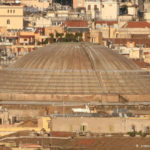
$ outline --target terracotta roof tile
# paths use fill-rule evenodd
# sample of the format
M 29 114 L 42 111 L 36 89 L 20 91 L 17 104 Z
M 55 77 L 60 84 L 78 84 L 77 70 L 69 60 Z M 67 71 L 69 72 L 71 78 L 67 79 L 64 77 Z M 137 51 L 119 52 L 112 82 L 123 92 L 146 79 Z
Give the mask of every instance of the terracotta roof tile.
M 141 22 L 128 22 L 126 28 L 150 28 L 150 23 L 149 22 L 145 22 L 143 21 Z
M 144 45 L 144 47 L 150 47 L 150 39 L 149 38 L 143 39 L 145 38 L 137 38 L 139 39 L 133 38 L 115 38 L 117 39 L 113 38 L 115 39 L 110 39 L 104 38 L 103 40 L 107 41 L 105 40 L 111 40 L 114 44 L 118 44 L 125 45 L 128 43 L 126 42 L 135 42 L 135 45 Z
M 96 21 L 96 24 L 104 24 L 111 25 L 118 24 L 118 22 L 116 21 Z
M 70 21 L 66 21 L 64 24 L 64 26 L 71 27 L 88 27 L 88 21 L 78 20 L 72 20 L 74 21 L 68 20 Z
M 150 53 L 150 52 L 144 52 L 144 55 L 149 55 Z
M 56 131 L 54 132 L 55 131 L 51 132 L 51 136 L 58 137 L 66 137 L 75 135 L 75 133 L 71 132 L 58 132 Z

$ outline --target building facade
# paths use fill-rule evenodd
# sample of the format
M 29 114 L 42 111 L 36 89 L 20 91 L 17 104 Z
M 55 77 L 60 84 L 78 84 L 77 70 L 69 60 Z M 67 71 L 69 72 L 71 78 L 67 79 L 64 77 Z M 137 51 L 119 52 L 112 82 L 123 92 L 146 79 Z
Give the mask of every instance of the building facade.
M 43 11 L 47 9 L 52 3 L 52 1 L 50 0 L 21 0 L 21 3 L 29 7 L 39 8 L 38 9 L 39 11 Z
M 99 20 L 101 13 L 100 14 L 101 7 L 100 3 L 101 4 L 100 0 L 85 0 L 85 6 L 87 14 L 93 19 L 96 18 L 98 18 Z
M 102 0 L 101 7 L 101 15 L 102 13 L 101 18 L 103 20 L 117 20 L 119 15 L 119 4 L 117 0 Z
M 149 127 L 150 120 L 148 119 L 150 118 L 122 118 L 116 117 L 109 118 L 91 117 L 66 117 L 68 118 L 62 117 L 54 117 L 56 118 L 52 118 L 52 130 L 54 131 L 78 132 L 84 132 L 103 133 L 126 133 L 132 131 L 133 126 L 134 127 L 136 131 L 145 131 L 147 127 Z M 61 127 L 60 125 L 61 123 Z
M 23 29 L 23 8 L 22 6 L 12 5 L 13 6 L 5 5 L 0 5 L 0 26 L 3 27 L 7 27 L 7 29 Z
M 79 8 L 81 8 L 85 6 L 85 0 L 73 0 L 73 7 L 74 9 Z

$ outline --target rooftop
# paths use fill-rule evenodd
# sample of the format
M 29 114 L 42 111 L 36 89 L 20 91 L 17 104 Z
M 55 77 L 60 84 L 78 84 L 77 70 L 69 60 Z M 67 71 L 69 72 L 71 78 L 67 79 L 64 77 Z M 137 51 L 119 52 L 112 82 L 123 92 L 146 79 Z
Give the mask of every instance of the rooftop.
M 148 22 L 140 21 L 142 22 L 129 22 L 124 26 L 127 28 L 150 28 L 150 23 Z
M 118 24 L 118 22 L 116 21 L 96 21 L 96 24 L 104 24 L 111 25 Z
M 65 22 L 64 25 L 64 26 L 69 27 L 88 27 L 88 21 L 78 20 L 71 20 L 73 21 L 69 20 Z

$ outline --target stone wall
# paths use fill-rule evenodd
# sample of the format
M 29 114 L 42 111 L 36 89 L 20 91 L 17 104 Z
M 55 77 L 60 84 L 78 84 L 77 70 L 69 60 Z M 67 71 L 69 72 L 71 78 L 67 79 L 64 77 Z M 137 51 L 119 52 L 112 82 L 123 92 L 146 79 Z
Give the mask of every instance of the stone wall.
M 14 94 L 8 93 L 0 93 L 0 100 L 13 100 L 20 101 L 18 100 L 25 101 L 62 101 L 73 101 L 80 102 L 78 101 L 89 102 L 93 101 L 100 102 L 112 102 L 114 103 L 119 101 L 119 99 L 118 94 L 112 94 L 94 95 L 82 95 L 60 94 L 22 94 L 12 93 Z M 144 101 L 145 102 L 149 102 L 150 100 L 150 94 L 130 95 L 123 95 L 125 94 L 121 95 L 128 100 L 130 102 L 140 102 Z
M 146 127 L 150 126 L 150 119 L 140 118 L 108 118 L 84 117 L 57 117 L 52 119 L 52 130 L 55 131 L 64 131 L 71 132 L 69 131 L 78 132 L 81 130 L 82 126 L 84 126 L 85 131 L 88 131 L 96 133 L 126 133 L 132 131 L 132 127 L 134 124 L 136 131 L 140 131 L 140 130 L 144 131 L 146 128 Z

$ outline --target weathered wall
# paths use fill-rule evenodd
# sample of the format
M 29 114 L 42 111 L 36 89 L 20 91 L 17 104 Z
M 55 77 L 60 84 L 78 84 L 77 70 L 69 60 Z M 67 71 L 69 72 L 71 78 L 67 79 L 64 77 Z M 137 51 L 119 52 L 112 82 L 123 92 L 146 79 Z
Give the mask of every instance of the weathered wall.
M 80 131 L 81 127 L 81 125 L 85 125 L 86 127 L 86 131 L 90 131 L 96 133 L 125 133 L 131 131 L 133 124 L 135 127 L 137 132 L 141 130 L 144 131 L 147 126 L 150 126 L 150 119 L 132 118 L 96 118 L 80 117 L 76 117 L 70 118 L 72 117 L 64 118 L 62 117 L 52 118 L 52 130 L 55 131 Z
M 3 27 L 7 27 L 7 29 L 23 29 L 23 7 L 21 6 L 11 6 L 1 5 L 0 8 L 0 18 L 1 22 L 0 26 Z
M 69 95 L 61 94 L 21 94 L 13 93 L 15 94 L 4 93 L 0 93 L 0 99 L 3 100 L 23 100 L 40 101 L 44 100 L 45 101 L 95 101 L 93 100 L 98 101 L 115 102 L 119 101 L 118 100 L 118 95 L 75 95 L 67 94 Z
M 0 100 L 10 100 L 29 101 L 61 101 L 78 101 L 89 102 L 93 101 L 102 102 L 112 102 L 114 103 L 119 101 L 119 96 L 114 94 L 98 95 L 75 95 L 67 94 L 69 95 L 61 94 L 21 94 L 13 93 L 15 94 L 7 93 L 0 93 Z M 123 95 L 122 93 L 122 96 L 128 100 L 130 102 L 149 102 L 150 100 L 150 94 L 133 95 Z

